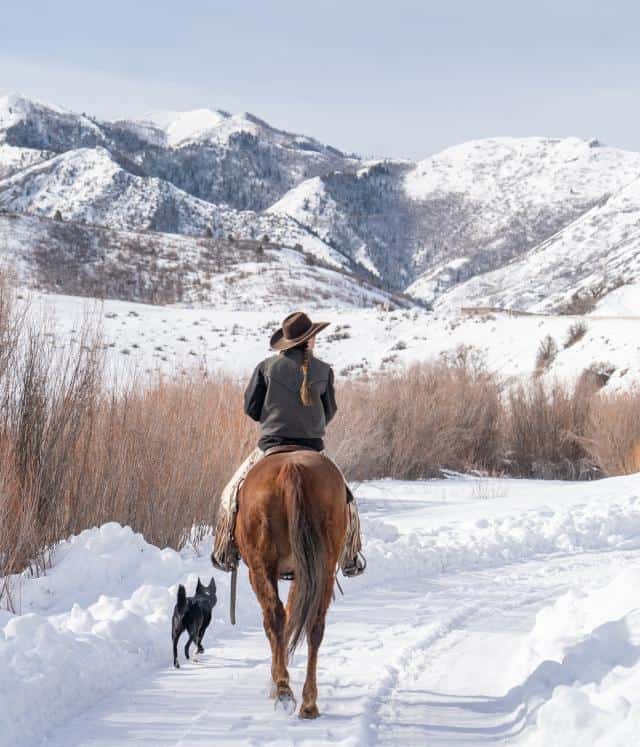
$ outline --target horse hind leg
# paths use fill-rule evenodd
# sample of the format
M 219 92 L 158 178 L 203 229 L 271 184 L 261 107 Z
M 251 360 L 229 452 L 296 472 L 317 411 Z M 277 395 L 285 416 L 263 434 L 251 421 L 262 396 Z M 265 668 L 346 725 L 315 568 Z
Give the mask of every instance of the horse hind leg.
M 307 672 L 303 690 L 303 701 L 299 713 L 301 719 L 316 719 L 320 714 L 317 704 L 317 662 L 319 649 L 324 635 L 326 613 L 330 604 L 333 591 L 333 573 L 326 585 L 323 600 L 317 615 L 307 630 L 307 643 L 308 653 Z
M 277 569 L 270 573 L 264 568 L 250 570 L 250 581 L 262 609 L 264 628 L 272 650 L 272 663 L 271 672 L 276 705 L 280 704 L 288 714 L 295 710 L 296 702 L 289 684 L 289 675 L 287 667 L 287 660 L 285 634 L 285 609 L 278 595 L 277 578 Z

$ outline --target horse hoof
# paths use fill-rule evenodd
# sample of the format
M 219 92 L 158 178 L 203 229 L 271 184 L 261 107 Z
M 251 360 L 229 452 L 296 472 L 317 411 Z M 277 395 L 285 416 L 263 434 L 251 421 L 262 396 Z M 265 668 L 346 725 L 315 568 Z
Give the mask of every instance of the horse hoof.
M 314 719 L 319 717 L 320 713 L 318 708 L 316 704 L 309 706 L 302 706 L 299 714 L 300 718 L 305 719 Z
M 292 715 L 295 711 L 297 704 L 293 694 L 289 693 L 280 693 L 275 700 L 274 709 L 280 708 L 288 715 Z

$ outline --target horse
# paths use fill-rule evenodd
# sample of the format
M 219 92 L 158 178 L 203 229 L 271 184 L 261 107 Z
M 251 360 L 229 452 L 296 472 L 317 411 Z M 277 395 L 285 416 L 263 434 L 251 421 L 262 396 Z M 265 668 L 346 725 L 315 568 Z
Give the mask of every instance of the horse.
M 299 714 L 302 719 L 318 718 L 316 673 L 318 653 L 324 634 L 326 614 L 332 599 L 336 570 L 345 539 L 347 524 L 346 486 L 343 477 L 333 463 L 318 452 L 306 450 L 275 454 L 265 457 L 251 469 L 240 489 L 235 530 L 235 542 L 241 556 L 248 567 L 250 583 L 262 609 L 264 627 L 272 652 L 272 697 L 290 714 L 296 709 L 296 701 L 289 684 L 288 659 L 304 637 L 307 641 L 307 669 Z M 277 590 L 280 577 L 292 578 L 285 610 Z

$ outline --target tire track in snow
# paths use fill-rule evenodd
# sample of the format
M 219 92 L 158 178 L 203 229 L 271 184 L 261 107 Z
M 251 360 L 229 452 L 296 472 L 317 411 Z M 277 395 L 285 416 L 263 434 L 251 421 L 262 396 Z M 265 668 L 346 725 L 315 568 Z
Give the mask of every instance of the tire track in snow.
M 356 744 L 374 745 L 378 740 L 378 729 L 380 722 L 380 707 L 388 702 L 398 685 L 401 674 L 406 668 L 415 653 L 445 638 L 470 617 L 478 610 L 478 605 L 468 605 L 454 614 L 441 621 L 428 624 L 424 632 L 416 639 L 403 648 L 395 661 L 391 664 L 386 665 L 386 672 L 378 682 L 377 686 L 373 692 L 366 696 L 361 717 Z

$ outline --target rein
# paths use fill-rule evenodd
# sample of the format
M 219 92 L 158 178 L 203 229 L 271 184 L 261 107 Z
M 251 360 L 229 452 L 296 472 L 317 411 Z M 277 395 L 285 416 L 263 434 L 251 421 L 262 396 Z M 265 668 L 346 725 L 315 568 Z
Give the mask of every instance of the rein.
M 231 575 L 230 600 L 230 621 L 232 625 L 236 625 L 236 610 L 237 588 L 237 580 L 238 568 L 237 563 L 232 570 Z

